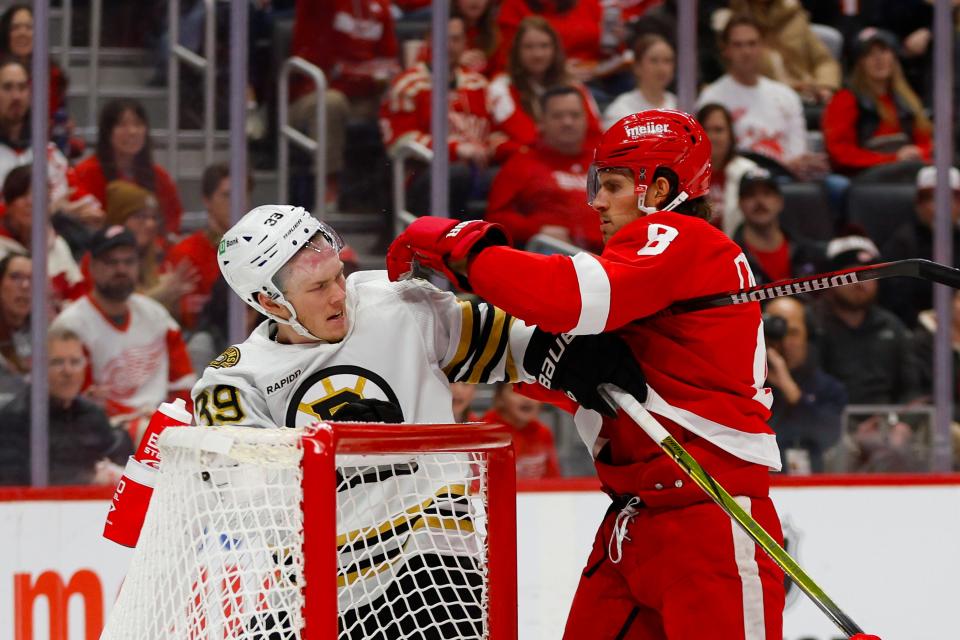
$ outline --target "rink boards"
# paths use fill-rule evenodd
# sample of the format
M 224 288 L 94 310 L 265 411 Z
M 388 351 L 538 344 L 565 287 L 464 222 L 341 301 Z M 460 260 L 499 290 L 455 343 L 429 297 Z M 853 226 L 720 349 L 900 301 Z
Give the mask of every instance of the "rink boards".
M 782 517 L 790 552 L 835 601 L 865 629 L 888 640 L 940 640 L 954 628 L 957 589 L 954 578 L 960 571 L 960 476 L 863 476 L 855 478 L 819 478 L 776 486 L 773 495 Z M 100 538 L 110 493 L 99 489 L 59 489 L 44 491 L 0 490 L 0 640 L 79 640 L 97 635 L 121 582 L 131 552 Z M 598 523 L 609 502 L 592 481 L 563 481 L 524 484 L 518 496 L 520 639 L 525 640 L 555 640 L 560 638 L 568 607 Z M 785 614 L 785 640 L 834 640 L 842 637 L 801 592 L 791 589 Z

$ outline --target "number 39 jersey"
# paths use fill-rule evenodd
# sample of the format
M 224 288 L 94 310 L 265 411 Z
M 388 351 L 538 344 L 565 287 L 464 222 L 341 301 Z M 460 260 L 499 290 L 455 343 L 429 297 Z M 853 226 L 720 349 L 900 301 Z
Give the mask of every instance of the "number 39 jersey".
M 759 305 L 752 303 L 660 318 L 650 317 L 677 301 L 756 284 L 741 248 L 703 219 L 672 212 L 656 212 L 625 225 L 613 235 L 600 256 L 584 253 L 573 256 L 537 256 L 502 247 L 487 248 L 471 262 L 469 277 L 476 294 L 544 331 L 588 334 L 614 330 L 630 344 L 651 387 L 645 407 L 742 460 L 779 469 L 780 459 L 775 437 L 766 422 L 772 398 L 765 385 L 766 355 Z M 581 433 L 594 453 L 607 444 L 613 464 L 621 465 L 644 461 L 660 453 L 657 447 L 625 417 L 600 423 L 595 415 L 591 427 L 577 420 Z M 508 274 L 523 274 L 523 278 L 508 278 Z
M 192 391 L 197 422 L 201 425 L 242 425 L 258 427 L 302 426 L 333 418 L 339 407 L 357 399 L 374 398 L 391 402 L 401 408 L 405 423 L 445 423 L 453 421 L 449 382 L 459 381 L 472 383 L 523 380 L 521 361 L 532 329 L 493 306 L 462 301 L 420 279 L 391 283 L 382 270 L 351 274 L 346 283 L 348 334 L 338 343 L 282 344 L 275 341 L 276 325 L 272 320 L 261 323 L 244 343 L 230 347 L 209 364 Z
M 257 427 L 294 427 L 334 418 L 339 407 L 361 398 L 378 398 L 398 405 L 407 423 L 451 423 L 453 419 L 449 381 L 478 382 L 529 380 L 520 363 L 533 329 L 493 306 L 462 301 L 420 279 L 391 283 L 382 270 L 354 273 L 346 280 L 348 334 L 339 343 L 282 344 L 273 340 L 277 326 L 272 320 L 262 323 L 244 343 L 230 347 L 209 365 L 193 390 L 195 418 L 200 425 L 230 424 Z M 341 612 L 370 605 L 383 594 L 414 553 L 401 553 L 406 549 L 430 551 L 442 537 L 445 547 L 436 553 L 475 557 L 482 542 L 471 526 L 474 505 L 468 480 L 472 469 L 468 456 L 451 455 L 416 460 L 395 456 L 338 456 L 338 580 Z M 444 529 L 444 537 L 437 536 L 436 527 Z

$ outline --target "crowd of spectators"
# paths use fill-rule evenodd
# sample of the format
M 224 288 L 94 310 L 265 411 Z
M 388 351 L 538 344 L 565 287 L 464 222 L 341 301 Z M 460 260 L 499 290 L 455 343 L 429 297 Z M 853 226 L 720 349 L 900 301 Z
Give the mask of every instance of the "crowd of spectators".
M 676 2 L 669 0 L 452 0 L 445 43 L 429 34 L 430 3 L 423 0 L 303 0 L 276 4 L 294 20 L 289 52 L 322 68 L 329 83 L 322 96 L 307 79 L 295 75 L 290 85 L 290 124 L 316 137 L 312 116 L 319 101 L 326 108 L 327 207 L 336 208 L 349 178 L 353 136 L 375 130 L 380 165 L 412 150 L 403 185 L 409 212 L 430 214 L 429 156 L 447 152 L 450 161 L 449 214 L 464 219 L 482 217 L 503 223 L 517 247 L 545 238 L 588 251 L 602 250 L 596 218 L 583 193 L 594 141 L 617 118 L 650 108 L 677 108 Z M 30 62 L 33 51 L 33 18 L 29 4 L 12 4 L 0 18 L 0 454 L 25 437 L 6 425 L 10 415 L 21 421 L 29 399 L 32 197 L 47 197 L 49 213 L 47 262 L 51 366 L 51 413 L 59 422 L 51 438 L 52 457 L 65 444 L 69 418 L 80 415 L 89 444 L 84 466 L 61 481 L 106 481 L 158 402 L 185 396 L 196 373 L 224 347 L 227 290 L 216 266 L 216 247 L 229 223 L 230 177 L 226 164 L 206 166 L 200 185 L 204 223 L 187 228 L 179 186 L 154 155 L 148 109 L 134 97 L 105 100 L 94 133 L 78 134 L 66 110 L 69 79 L 51 58 L 49 118 L 62 125 L 47 144 L 48 192 L 31 193 Z M 712 143 L 711 222 L 741 246 L 759 283 L 889 259 L 932 257 L 934 182 L 930 68 L 932 11 L 927 1 L 835 3 L 806 0 L 711 0 L 700 2 L 696 112 Z M 923 282 L 869 282 L 827 292 L 771 302 L 765 309 L 768 385 L 774 389 L 773 419 L 788 472 L 922 469 L 931 426 L 903 417 L 932 394 L 932 292 Z M 540 407 L 507 387 L 497 387 L 487 419 L 500 420 L 516 429 L 521 474 L 539 477 L 560 474 L 551 431 L 534 417 Z M 912 215 L 870 224 L 888 213 L 858 206 L 854 193 L 891 180 L 910 190 Z M 431 138 L 432 47 L 445 46 L 449 61 L 448 139 Z M 261 59 L 251 62 L 250 103 L 271 101 L 272 69 Z M 469 410 L 474 388 L 457 389 L 457 420 L 478 419 Z M 955 224 L 960 216 L 960 171 L 951 172 Z M 182 25 L 204 18 L 202 3 L 188 3 Z M 251 8 L 256 26 L 269 1 Z M 863 406 L 908 407 L 872 413 Z M 25 476 L 12 466 L 4 481 Z

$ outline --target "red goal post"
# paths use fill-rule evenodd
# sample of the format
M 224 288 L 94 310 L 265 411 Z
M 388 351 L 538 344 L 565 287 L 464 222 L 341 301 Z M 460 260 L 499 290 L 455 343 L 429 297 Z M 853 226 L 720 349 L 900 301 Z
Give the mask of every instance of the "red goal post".
M 102 638 L 207 638 L 270 639 L 277 628 L 300 640 L 341 640 L 367 636 L 372 628 L 392 639 L 416 635 L 385 617 L 383 611 L 412 610 L 405 618 L 435 626 L 441 637 L 473 637 L 462 630 L 476 630 L 476 638 L 517 639 L 516 500 L 515 460 L 509 431 L 498 425 L 376 425 L 339 423 L 304 429 L 209 428 L 191 427 L 166 429 L 161 439 L 161 473 L 141 536 L 122 590 Z M 456 619 L 438 621 L 440 609 L 464 614 Z M 433 584 L 436 575 L 450 583 Z

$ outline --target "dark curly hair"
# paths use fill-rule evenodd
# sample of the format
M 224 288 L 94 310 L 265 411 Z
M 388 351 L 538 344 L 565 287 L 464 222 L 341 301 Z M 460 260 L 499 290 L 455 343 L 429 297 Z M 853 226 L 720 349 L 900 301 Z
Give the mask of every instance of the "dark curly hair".
M 146 111 L 142 103 L 132 98 L 120 98 L 109 101 L 102 109 L 99 118 L 96 154 L 102 167 L 106 183 L 119 178 L 111 140 L 112 134 L 125 112 L 132 112 L 148 128 L 144 146 L 134 158 L 133 178 L 136 183 L 150 191 L 155 191 L 155 179 L 152 144 L 149 134 L 149 122 Z

